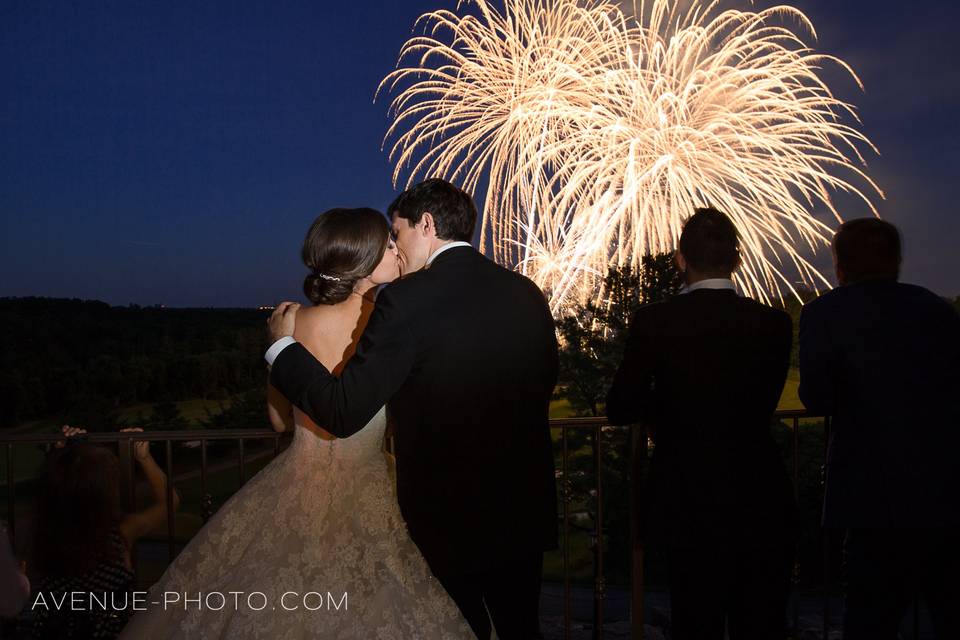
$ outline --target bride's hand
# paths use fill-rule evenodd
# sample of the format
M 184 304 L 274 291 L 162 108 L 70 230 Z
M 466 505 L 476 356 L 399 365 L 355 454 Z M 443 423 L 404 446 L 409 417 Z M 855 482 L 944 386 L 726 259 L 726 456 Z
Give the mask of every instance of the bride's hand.
M 297 303 L 289 302 L 283 302 L 276 308 L 271 316 L 267 321 L 271 340 L 271 342 L 275 342 L 281 338 L 294 335 L 296 320 L 296 312 L 301 305 Z

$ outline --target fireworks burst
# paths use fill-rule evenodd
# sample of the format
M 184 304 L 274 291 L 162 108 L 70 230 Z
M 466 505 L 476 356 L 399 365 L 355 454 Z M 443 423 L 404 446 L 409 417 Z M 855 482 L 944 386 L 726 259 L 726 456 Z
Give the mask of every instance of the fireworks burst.
M 801 253 L 828 242 L 829 228 L 810 214 L 819 205 L 841 220 L 830 193 L 853 192 L 876 215 L 871 197 L 883 195 L 865 172 L 860 146 L 876 151 L 866 137 L 844 119 L 860 124 L 852 105 L 837 99 L 818 74 L 825 65 L 837 65 L 860 84 L 856 75 L 842 60 L 813 52 L 787 22 L 816 37 L 812 24 L 800 10 L 782 6 L 755 12 L 718 9 L 718 2 L 687 1 L 682 11 L 674 0 L 642 1 L 629 16 L 618 5 L 598 0 L 506 0 L 503 12 L 485 0 L 471 0 L 474 12 L 435 11 L 421 16 L 417 24 L 425 31 L 404 44 L 397 69 L 385 78 L 379 89 L 398 92 L 390 107 L 395 119 L 387 134 L 396 183 L 408 171 L 407 185 L 425 176 L 445 177 L 472 193 L 487 178 L 481 249 L 491 243 L 494 259 L 527 274 L 550 295 L 553 311 L 559 313 L 573 303 L 602 297 L 602 279 L 610 265 L 637 267 L 645 254 L 674 250 L 684 220 L 699 206 L 712 205 L 730 215 L 742 238 L 743 265 L 735 278 L 747 294 L 765 301 L 793 290 L 790 269 L 813 287 L 828 283 Z

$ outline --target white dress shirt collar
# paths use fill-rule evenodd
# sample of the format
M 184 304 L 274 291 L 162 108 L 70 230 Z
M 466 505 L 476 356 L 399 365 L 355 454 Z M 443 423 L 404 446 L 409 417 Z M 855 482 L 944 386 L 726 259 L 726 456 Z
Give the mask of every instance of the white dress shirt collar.
M 737 291 L 735 283 L 731 279 L 725 278 L 713 278 L 699 281 L 683 287 L 679 293 L 684 294 L 700 289 L 725 290 Z
M 428 258 L 425 264 L 425 268 L 430 266 L 433 261 L 442 253 L 447 250 L 457 247 L 465 246 L 468 247 L 473 247 L 470 243 L 462 241 L 455 241 L 444 245 L 435 250 Z

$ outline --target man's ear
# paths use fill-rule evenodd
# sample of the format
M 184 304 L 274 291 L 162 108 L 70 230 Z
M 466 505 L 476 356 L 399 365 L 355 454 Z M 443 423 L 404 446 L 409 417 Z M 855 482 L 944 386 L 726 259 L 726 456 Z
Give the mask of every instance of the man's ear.
M 835 264 L 835 272 L 838 284 L 839 285 L 844 287 L 847 283 L 847 278 L 845 273 L 842 268 L 839 264 Z
M 846 285 L 846 275 L 843 270 L 838 261 L 837 256 L 835 244 L 835 239 L 832 248 L 832 255 L 834 270 L 837 280 L 838 285 L 842 286 Z
M 436 232 L 435 221 L 431 213 L 425 211 L 422 215 L 420 223 L 422 226 L 422 232 L 425 237 L 435 236 Z
M 687 264 L 686 260 L 681 252 L 678 249 L 674 256 L 674 261 L 678 269 L 681 273 L 685 273 L 687 268 Z

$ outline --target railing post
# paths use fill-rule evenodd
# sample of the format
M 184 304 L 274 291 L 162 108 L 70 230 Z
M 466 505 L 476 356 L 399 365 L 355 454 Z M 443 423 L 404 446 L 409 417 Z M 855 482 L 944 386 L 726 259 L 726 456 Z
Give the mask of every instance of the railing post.
M 800 585 L 801 571 L 799 553 L 799 536 L 795 554 L 792 575 L 793 600 L 792 609 L 792 627 L 793 637 L 799 637 L 799 627 Z M 799 417 L 794 416 L 792 420 L 793 452 L 793 476 L 794 498 L 796 507 L 799 511 L 799 484 L 800 480 L 799 469 L 799 449 L 800 445 L 799 432 Z
M 238 462 L 239 484 L 241 488 L 245 481 L 245 456 L 244 441 L 241 437 L 238 441 L 239 453 Z
M 595 575 L 594 598 L 594 638 L 601 640 L 603 636 L 605 588 L 603 544 L 603 495 L 602 472 L 602 428 L 599 424 L 594 427 L 594 468 L 596 476 L 596 501 L 595 544 Z
M 829 638 L 830 620 L 829 583 L 830 553 L 830 547 L 828 531 L 825 527 L 822 530 L 823 558 L 823 613 L 822 638 Z M 824 417 L 824 464 L 821 470 L 821 485 L 825 491 L 826 481 L 826 474 L 827 454 L 829 449 L 830 431 L 830 417 Z
M 118 456 L 120 464 L 121 500 L 123 509 L 126 514 L 135 511 L 135 462 L 133 454 L 133 442 L 131 437 L 118 438 Z
M 12 548 L 16 549 L 16 516 L 15 511 L 16 507 L 15 498 L 15 478 L 12 453 L 13 443 L 7 443 L 6 450 L 7 482 L 7 494 L 8 504 L 7 508 L 8 516 L 8 525 L 10 536 L 10 541 Z
M 645 425 L 634 425 L 630 427 L 631 453 L 631 476 L 629 509 L 632 545 L 631 572 L 631 639 L 636 640 L 644 640 L 645 636 L 644 626 L 645 621 L 644 550 L 640 535 L 640 525 L 639 502 L 642 496 L 642 482 L 647 453 L 647 435 Z
M 201 467 L 200 471 L 201 489 L 201 517 L 204 524 L 208 521 L 212 513 L 212 497 L 209 493 L 207 487 L 207 468 L 208 464 L 207 457 L 207 449 L 208 441 L 204 438 L 201 442 Z
M 564 624 L 564 640 L 569 640 L 572 621 L 571 590 L 569 564 L 569 537 L 570 533 L 569 522 L 569 506 L 572 499 L 572 486 L 569 479 L 567 466 L 568 458 L 568 430 L 567 426 L 561 426 L 561 440 L 562 444 L 561 471 L 562 480 L 561 491 L 563 522 L 563 546 L 562 550 L 564 583 L 563 592 Z
M 133 453 L 133 442 L 131 437 L 122 437 L 117 440 L 120 477 L 120 489 L 121 503 L 124 513 L 133 513 L 136 508 L 136 479 L 135 459 Z M 130 551 L 131 564 L 134 575 L 138 576 L 138 563 L 137 542 Z
M 173 503 L 173 455 L 172 440 L 166 440 L 166 473 L 167 477 L 166 484 L 167 527 L 168 539 L 168 559 L 171 563 L 175 556 L 175 521 Z

